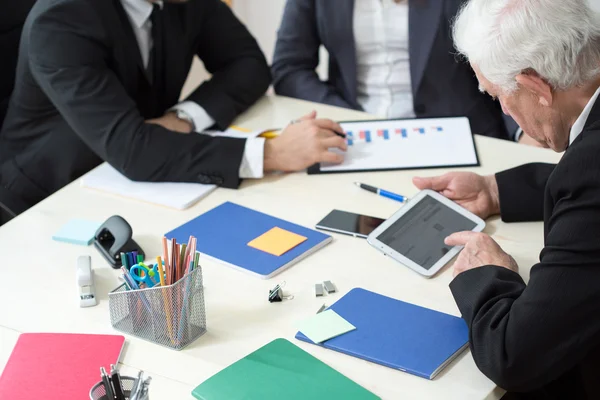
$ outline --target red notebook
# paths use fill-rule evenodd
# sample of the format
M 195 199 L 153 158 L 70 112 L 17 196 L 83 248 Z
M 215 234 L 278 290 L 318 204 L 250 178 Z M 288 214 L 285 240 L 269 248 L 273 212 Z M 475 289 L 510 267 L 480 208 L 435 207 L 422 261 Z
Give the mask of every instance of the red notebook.
M 100 366 L 109 369 L 110 364 L 117 364 L 122 350 L 125 338 L 123 336 L 109 335 L 63 334 L 41 333 L 25 333 L 20 336 L 0 378 L 0 399 L 38 400 L 43 399 L 55 400 L 72 399 L 89 399 L 89 392 L 93 385 L 100 381 Z

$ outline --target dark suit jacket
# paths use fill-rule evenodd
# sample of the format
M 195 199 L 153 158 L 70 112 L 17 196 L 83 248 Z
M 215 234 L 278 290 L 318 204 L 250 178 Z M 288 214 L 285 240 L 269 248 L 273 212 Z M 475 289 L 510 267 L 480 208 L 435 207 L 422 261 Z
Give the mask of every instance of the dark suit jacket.
M 104 161 L 108 162 L 132 180 L 212 183 L 231 188 L 239 186 L 239 169 L 245 146 L 245 140 L 195 134 L 185 135 L 172 132 L 159 126 L 145 123 L 145 119 L 158 117 L 177 103 L 194 55 L 198 55 L 212 76 L 187 98 L 197 103 L 211 115 L 219 128 L 226 128 L 234 118 L 252 104 L 265 92 L 270 82 L 270 72 L 264 56 L 253 37 L 220 0 L 192 0 L 183 4 L 164 3 L 165 29 L 166 91 L 156 94 L 146 76 L 139 49 L 128 18 L 119 0 L 39 0 L 28 17 L 22 36 L 16 84 L 0 139 L 1 176 L 3 185 L 22 201 L 25 208 L 33 205 Z
M 9 0 L 0 0 L 0 6 L 2 10 L 0 14 L 0 53 L 2 56 L 2 62 L 0 62 L 0 126 L 1 128 L 8 105 L 8 101 L 14 85 L 16 65 L 17 65 L 19 42 L 22 28 L 29 11 L 36 0 L 21 0 L 17 1 Z
M 272 68 L 275 89 L 278 94 L 347 108 L 362 110 L 357 101 L 357 76 L 356 53 L 353 28 L 354 0 L 288 0 L 285 9 L 277 41 Z M 450 31 L 450 21 L 458 11 L 462 0 L 418 0 L 409 2 L 409 40 L 410 68 L 415 114 L 419 117 L 469 116 L 472 132 L 499 138 L 512 138 L 518 127 L 511 118 L 503 115 L 499 104 L 478 91 L 478 83 L 473 71 L 467 63 L 457 61 Z M 322 82 L 315 71 L 319 61 L 319 48 L 322 44 L 327 49 L 330 57 L 328 82 Z
M 600 399 L 600 362 L 600 157 L 600 101 L 597 101 L 588 119 L 584 130 L 569 148 L 556 166 L 545 164 L 528 164 L 496 175 L 500 193 L 501 216 L 506 221 L 544 220 L 544 247 L 540 256 L 540 262 L 531 269 L 530 280 L 527 286 L 518 273 L 496 266 L 487 266 L 460 273 L 449 286 L 470 329 L 470 347 L 476 363 L 483 373 L 501 387 L 510 391 L 526 393 L 511 398 L 538 399 Z

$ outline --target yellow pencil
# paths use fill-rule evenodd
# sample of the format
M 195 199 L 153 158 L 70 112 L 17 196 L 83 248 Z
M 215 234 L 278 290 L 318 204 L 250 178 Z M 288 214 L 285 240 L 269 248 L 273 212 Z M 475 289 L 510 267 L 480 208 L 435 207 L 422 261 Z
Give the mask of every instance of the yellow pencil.
M 275 138 L 279 136 L 279 134 L 277 130 L 268 130 L 270 131 L 266 131 L 260 134 L 259 137 L 262 137 L 267 139 L 271 139 Z

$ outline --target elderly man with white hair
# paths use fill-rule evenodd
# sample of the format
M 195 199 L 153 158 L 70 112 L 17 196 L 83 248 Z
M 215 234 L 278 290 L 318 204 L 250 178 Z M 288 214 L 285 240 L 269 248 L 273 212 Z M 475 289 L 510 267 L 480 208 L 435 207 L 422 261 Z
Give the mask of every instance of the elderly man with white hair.
M 544 244 L 539 263 L 532 267 L 528 285 L 519 275 L 517 263 L 489 235 L 469 232 L 456 233 L 446 239 L 446 244 L 465 246 L 454 264 L 455 278 L 449 286 L 470 331 L 470 349 L 480 370 L 501 387 L 509 391 L 507 397 L 521 399 L 600 399 L 600 214 L 600 30 L 600 18 L 590 7 L 588 0 L 471 0 L 465 5 L 454 23 L 454 38 L 457 49 L 474 68 L 482 90 L 499 99 L 505 113 L 513 117 L 526 133 L 544 146 L 565 154 L 557 165 L 528 164 L 490 176 L 482 176 L 472 173 L 452 173 L 432 178 L 414 178 L 416 187 L 434 189 L 484 218 L 499 213 L 505 222 L 544 220 Z

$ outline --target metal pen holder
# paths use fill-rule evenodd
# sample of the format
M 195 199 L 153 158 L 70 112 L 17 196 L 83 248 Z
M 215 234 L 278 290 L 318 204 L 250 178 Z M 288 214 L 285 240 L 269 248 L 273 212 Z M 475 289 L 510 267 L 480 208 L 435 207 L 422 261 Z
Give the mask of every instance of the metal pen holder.
M 173 285 L 136 290 L 127 290 L 125 283 L 109 293 L 109 307 L 112 326 L 117 330 L 175 350 L 181 350 L 198 338 L 206 332 L 206 318 L 204 294 L 201 267 L 196 268 Z
M 91 400 L 114 400 L 108 398 L 106 394 L 106 390 L 103 382 L 99 382 L 91 388 L 89 396 Z M 126 399 L 129 400 L 136 378 L 125 376 L 121 376 L 121 382 Z M 149 400 L 149 396 L 145 396 L 138 400 Z

